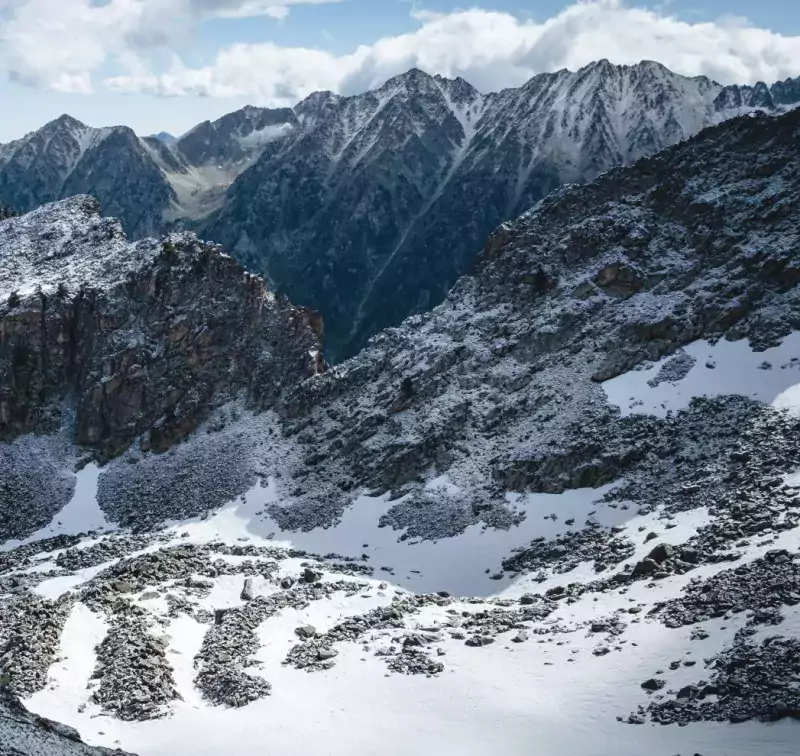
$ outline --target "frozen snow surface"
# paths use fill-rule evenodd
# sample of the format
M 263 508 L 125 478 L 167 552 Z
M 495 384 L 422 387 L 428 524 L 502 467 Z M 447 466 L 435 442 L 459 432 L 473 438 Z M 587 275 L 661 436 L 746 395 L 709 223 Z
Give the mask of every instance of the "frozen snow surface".
M 149 553 L 177 545 L 297 548 L 320 554 L 365 555 L 367 564 L 392 568 L 359 579 L 359 592 L 335 593 L 300 610 L 287 608 L 260 625 L 252 675 L 268 678 L 273 694 L 239 709 L 211 705 L 195 686 L 196 660 L 209 627 L 186 615 L 169 618 L 163 598 L 138 597 L 168 640 L 168 655 L 179 697 L 163 718 L 129 723 L 107 716 L 92 699 L 98 648 L 110 627 L 103 615 L 77 600 L 70 609 L 45 688 L 24 701 L 31 711 L 76 728 L 89 745 L 118 746 L 142 756 L 217 756 L 235 751 L 240 756 L 330 754 L 484 754 L 490 751 L 519 756 L 639 756 L 644 753 L 735 756 L 795 754 L 800 730 L 795 722 L 730 724 L 711 721 L 686 727 L 621 722 L 642 702 L 641 682 L 656 675 L 667 677 L 669 690 L 695 682 L 697 667 L 669 671 L 673 660 L 694 660 L 699 665 L 731 641 L 747 619 L 741 615 L 703 623 L 711 637 L 689 643 L 691 627 L 672 629 L 646 617 L 612 640 L 590 633 L 586 625 L 634 606 L 650 606 L 679 596 L 690 580 L 706 579 L 728 568 L 729 564 L 709 565 L 661 580 L 656 590 L 642 582 L 602 593 L 587 592 L 572 603 L 564 603 L 545 621 L 527 623 L 532 637 L 524 643 L 510 643 L 510 634 L 481 649 L 445 635 L 437 644 L 447 668 L 433 679 L 425 675 L 387 675 L 383 662 L 358 644 L 337 644 L 336 666 L 313 674 L 281 663 L 296 641 L 295 628 L 311 624 L 322 634 L 344 619 L 390 603 L 394 596 L 443 591 L 471 598 L 445 606 L 431 605 L 405 620 L 399 634 L 446 627 L 453 614 L 496 610 L 496 600 L 516 603 L 522 595 L 596 578 L 588 562 L 565 574 L 550 573 L 542 583 L 530 575 L 489 577 L 514 547 L 582 529 L 587 521 L 623 529 L 635 543 L 635 550 L 623 564 L 636 564 L 660 541 L 647 542 L 644 534 L 653 531 L 673 543 L 684 543 L 710 522 L 707 509 L 701 506 L 664 520 L 659 511 L 643 514 L 601 500 L 617 486 L 550 494 L 509 495 L 509 504 L 527 515 L 520 525 L 505 531 L 470 528 L 461 536 L 436 542 L 399 541 L 397 532 L 377 525 L 388 497 L 359 496 L 337 526 L 304 533 L 285 533 L 262 511 L 279 498 L 271 479 L 207 517 L 165 526 L 157 542 L 137 553 Z M 59 517 L 64 533 L 105 525 L 93 502 L 99 471 L 92 464 L 79 472 L 75 496 Z M 241 575 L 220 575 L 200 605 L 209 610 L 243 608 Z M 36 592 L 54 601 L 70 594 L 118 559 L 65 577 L 47 579 Z M 768 545 L 753 545 L 739 565 L 750 563 L 771 548 L 800 549 L 800 534 L 790 530 Z M 429 489 L 459 492 L 446 475 L 430 481 Z M 286 557 L 279 574 L 301 571 L 301 558 Z M 254 579 L 256 590 L 270 596 L 278 590 L 269 580 Z M 536 633 L 556 627 L 566 628 L 552 643 Z M 800 606 L 786 612 L 786 626 L 800 624 Z M 376 633 L 363 641 L 370 646 L 392 642 Z M 592 653 L 602 641 L 614 648 L 606 656 Z M 87 548 L 103 539 L 91 538 L 78 548 Z M 338 577 L 324 573 L 323 582 Z M 234 564 L 243 558 L 226 556 Z
M 65 507 L 54 517 L 50 524 L 42 528 L 23 540 L 10 540 L 0 544 L 0 552 L 60 535 L 78 535 L 96 531 L 105 531 L 112 530 L 114 526 L 108 522 L 97 501 L 97 492 L 98 480 L 102 472 L 95 463 L 90 463 L 76 475 L 76 486 L 72 497 Z
M 703 723 L 685 727 L 635 726 L 617 721 L 641 702 L 641 682 L 686 655 L 698 662 L 717 651 L 721 639 L 730 641 L 745 619 L 712 621 L 716 631 L 711 639 L 688 644 L 689 628 L 669 629 L 652 620 L 629 626 L 622 649 L 601 657 L 591 654 L 597 641 L 577 626 L 622 608 L 678 596 L 689 578 L 708 577 L 725 567 L 705 567 L 690 575 L 661 581 L 656 597 L 644 584 L 600 595 L 589 594 L 557 611 L 557 623 L 577 627 L 557 644 L 509 643 L 506 637 L 485 648 L 471 648 L 458 641 L 442 642 L 448 669 L 433 680 L 423 675 L 387 677 L 384 665 L 356 645 L 341 645 L 334 669 L 310 674 L 279 663 L 296 639 L 293 628 L 310 623 L 322 633 L 343 618 L 387 602 L 394 589 L 462 588 L 481 595 L 515 599 L 527 590 L 543 590 L 585 577 L 582 569 L 535 586 L 527 577 L 495 584 L 483 579 L 478 569 L 535 533 L 549 537 L 562 526 L 537 516 L 558 504 L 558 496 L 529 497 L 529 524 L 504 533 L 469 533 L 441 545 L 440 582 L 433 575 L 435 546 L 398 543 L 375 527 L 381 501 L 362 497 L 337 528 L 304 534 L 259 534 L 269 523 L 252 524 L 253 508 L 263 506 L 273 495 L 271 487 L 259 487 L 206 520 L 172 525 L 164 534 L 182 544 L 223 543 L 280 546 L 288 544 L 315 550 L 360 551 L 363 540 L 377 560 L 392 563 L 398 575 L 417 567 L 422 574 L 414 581 L 387 579 L 388 587 L 376 594 L 376 580 L 363 580 L 367 601 L 360 594 L 315 602 L 305 611 L 286 610 L 260 628 L 259 672 L 273 683 L 273 695 L 240 709 L 210 706 L 195 689 L 193 661 L 207 628 L 185 615 L 164 624 L 177 686 L 182 696 L 165 718 L 144 722 L 123 722 L 101 714 L 85 684 L 95 665 L 95 648 L 108 629 L 102 617 L 77 602 L 63 629 L 58 659 L 50 669 L 48 687 L 25 701 L 30 710 L 76 727 L 89 745 L 117 745 L 144 756 L 215 756 L 232 752 L 246 756 L 443 753 L 585 756 L 695 753 L 713 756 L 794 755 L 800 730 L 790 721 L 775 725 Z M 221 578 L 208 604 L 218 608 L 242 605 L 240 579 Z M 602 491 L 574 491 L 564 497 L 560 516 L 584 517 Z M 688 538 L 707 518 L 701 510 L 683 515 L 670 540 Z M 432 607 L 408 624 L 430 626 L 446 622 L 449 615 L 441 607 Z M 659 528 L 656 518 L 633 516 L 624 524 L 631 530 Z M 695 679 L 690 669 L 667 672 L 670 687 L 679 687 Z M 598 519 L 619 523 L 623 521 L 615 511 L 599 506 Z M 772 547 L 797 548 L 800 541 L 793 532 Z M 480 603 L 462 605 L 469 612 L 483 609 Z M 650 549 L 641 543 L 633 562 Z M 786 621 L 800 621 L 800 609 Z
M 763 351 L 753 351 L 746 339 L 735 341 L 720 340 L 713 344 L 703 340 L 691 343 L 683 351 L 696 361 L 687 374 L 677 380 L 654 381 L 659 372 L 677 357 L 671 356 L 621 375 L 602 384 L 609 402 L 618 406 L 624 416 L 636 413 L 660 416 L 687 407 L 694 397 L 708 397 L 739 395 L 783 409 L 797 411 L 800 407 L 800 332 L 794 331 L 777 346 Z

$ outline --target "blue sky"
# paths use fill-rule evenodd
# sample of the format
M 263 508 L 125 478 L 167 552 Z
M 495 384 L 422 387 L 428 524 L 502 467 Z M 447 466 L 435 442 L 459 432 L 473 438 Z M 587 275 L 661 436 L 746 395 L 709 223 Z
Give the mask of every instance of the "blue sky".
M 280 44 L 295 45 L 317 44 L 341 52 L 347 52 L 359 44 L 374 42 L 381 37 L 411 31 L 415 25 L 409 13 L 411 3 L 406 0 L 351 0 L 347 3 L 324 6 L 308 6 L 295 8 L 285 22 L 277 23 L 270 19 L 231 20 L 206 24 L 203 37 L 213 44 L 272 39 Z M 666 3 L 661 0 L 646 0 L 629 4 L 642 8 L 661 9 L 689 20 L 708 21 L 727 15 L 746 17 L 759 27 L 800 35 L 800 2 L 784 0 L 675 0 Z M 486 0 L 475 2 L 448 0 L 428 0 L 419 6 L 434 12 L 448 13 L 461 9 L 476 7 L 506 12 L 540 21 L 550 17 L 572 3 L 556 0 Z
M 601 56 L 622 64 L 653 57 L 681 74 L 705 74 L 724 83 L 779 79 L 800 74 L 800 3 L 787 0 L 515 0 L 422 0 L 414 3 L 407 0 L 0 0 L 0 143 L 17 137 L 66 111 L 94 126 L 127 122 L 141 134 L 163 129 L 180 133 L 205 118 L 214 118 L 245 104 L 290 105 L 316 89 L 326 88 L 349 93 L 378 85 L 388 77 L 415 65 L 435 73 L 462 75 L 483 90 L 519 85 L 536 72 L 564 67 L 575 68 Z

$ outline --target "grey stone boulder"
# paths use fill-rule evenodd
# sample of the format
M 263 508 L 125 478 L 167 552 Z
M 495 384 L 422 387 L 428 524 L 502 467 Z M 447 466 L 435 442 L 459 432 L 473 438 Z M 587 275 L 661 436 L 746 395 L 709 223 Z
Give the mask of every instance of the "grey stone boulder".
M 472 647 L 481 647 L 489 645 L 495 642 L 495 639 L 492 637 L 484 635 L 475 635 L 465 641 L 465 645 Z
M 653 559 L 647 558 L 637 563 L 633 570 L 632 575 L 633 577 L 652 575 L 658 571 L 658 565 Z
M 673 556 L 675 552 L 674 547 L 665 543 L 661 543 L 652 550 L 647 558 L 653 560 L 656 564 L 661 564 Z
M 255 588 L 254 583 L 252 578 L 245 578 L 244 585 L 240 595 L 240 598 L 245 601 L 252 601 L 256 597 L 257 593 Z

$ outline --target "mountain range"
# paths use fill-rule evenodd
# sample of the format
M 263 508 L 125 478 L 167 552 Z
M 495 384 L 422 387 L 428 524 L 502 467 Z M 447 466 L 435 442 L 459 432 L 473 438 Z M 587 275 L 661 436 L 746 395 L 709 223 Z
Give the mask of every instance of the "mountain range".
M 480 252 L 438 305 L 379 332 L 355 356 L 332 366 L 323 357 L 326 329 L 317 310 L 294 304 L 222 246 L 180 229 L 156 238 L 128 239 L 121 221 L 104 216 L 97 199 L 79 194 L 0 221 L 0 753 L 25 756 L 107 753 L 114 746 L 145 756 L 241 754 L 374 753 L 481 753 L 639 756 L 643 753 L 793 756 L 800 705 L 800 228 L 800 108 L 781 114 L 742 104 L 743 113 L 585 182 L 563 183 L 480 241 Z M 393 191 L 424 175 L 439 126 L 402 141 L 407 124 L 451 123 L 455 144 L 468 127 L 416 96 L 394 110 L 389 99 L 370 121 L 389 145 L 373 175 L 393 175 Z M 362 101 L 314 97 L 290 134 L 268 143 L 234 185 L 253 177 L 287 148 L 301 177 L 330 158 L 307 143 L 333 111 Z M 403 89 L 435 87 L 457 112 L 478 118 L 471 88 L 414 73 L 402 79 Z M 223 151 L 209 143 L 238 129 L 217 123 L 194 142 L 195 160 L 250 161 L 237 135 Z M 252 112 L 249 124 L 271 134 L 281 125 Z M 325 131 L 354 160 L 360 147 Z M 474 135 L 460 165 L 468 165 L 481 139 Z M 353 248 L 366 243 L 353 224 Z M 208 222 L 221 223 L 227 203 Z
M 222 244 L 251 269 L 260 272 L 293 301 L 322 312 L 326 325 L 326 354 L 335 361 L 357 352 L 375 332 L 436 305 L 470 266 L 488 233 L 504 220 L 515 218 L 561 184 L 588 181 L 609 168 L 629 163 L 692 136 L 705 127 L 754 110 L 777 114 L 800 103 L 800 79 L 752 86 L 722 86 L 704 77 L 685 78 L 654 62 L 618 67 L 604 60 L 578 70 L 537 75 L 522 87 L 483 95 L 462 79 L 452 80 L 411 70 L 374 91 L 346 98 L 329 92 L 314 93 L 293 108 L 271 109 L 248 107 L 212 122 L 204 122 L 177 139 L 164 134 L 141 138 L 125 127 L 94 129 L 65 115 L 18 141 L 0 146 L 0 202 L 20 213 L 61 198 L 89 192 L 135 239 L 184 226 Z

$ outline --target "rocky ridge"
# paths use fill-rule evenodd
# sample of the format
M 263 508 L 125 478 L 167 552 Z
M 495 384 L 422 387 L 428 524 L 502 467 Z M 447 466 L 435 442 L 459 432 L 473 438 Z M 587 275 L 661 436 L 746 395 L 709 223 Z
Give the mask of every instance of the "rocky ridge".
M 98 198 L 105 213 L 119 218 L 132 239 L 157 234 L 176 225 L 199 225 L 202 236 L 222 243 L 254 272 L 263 273 L 294 302 L 323 311 L 328 324 L 327 354 L 337 361 L 358 351 L 372 334 L 441 302 L 458 277 L 468 271 L 484 239 L 499 223 L 517 216 L 562 183 L 588 181 L 609 168 L 630 163 L 698 133 L 702 128 L 748 112 L 781 113 L 800 102 L 798 79 L 752 86 L 723 86 L 704 77 L 686 78 L 648 60 L 634 66 L 614 66 L 604 59 L 577 70 L 538 74 L 522 87 L 484 95 L 462 79 L 452 80 L 412 70 L 367 93 L 346 97 L 318 91 L 291 109 L 246 108 L 197 126 L 172 143 L 156 137 L 139 138 L 126 126 L 94 129 L 66 115 L 19 140 L 0 147 L 0 200 L 24 213 L 46 202 L 86 192 Z
M 28 212 L 44 204 L 76 195 L 90 193 L 100 200 L 106 212 L 123 218 L 127 231 L 139 237 L 157 233 L 162 227 L 164 210 L 176 197 L 175 192 L 141 140 L 127 126 L 93 129 L 66 114 L 16 141 L 0 146 L 0 201 L 19 212 Z
M 96 200 L 79 196 L 4 222 L 0 229 L 0 438 L 11 440 L 30 433 L 43 434 L 65 429 L 67 444 L 24 438 L 2 451 L 3 468 L 0 510 L 16 509 L 15 516 L 2 518 L 6 530 L 20 515 L 20 490 L 32 471 L 20 473 L 14 461 L 30 444 L 48 446 L 36 466 L 42 470 L 39 500 L 38 526 L 43 525 L 67 501 L 72 490 L 45 471 L 71 455 L 69 440 L 108 458 L 128 448 L 136 439 L 141 449 L 163 451 L 192 432 L 217 404 L 239 399 L 246 407 L 266 409 L 273 406 L 289 385 L 325 368 L 319 354 L 319 322 L 312 313 L 293 307 L 269 290 L 262 279 L 248 274 L 216 245 L 201 243 L 191 233 L 128 243 L 118 222 L 100 217 Z

